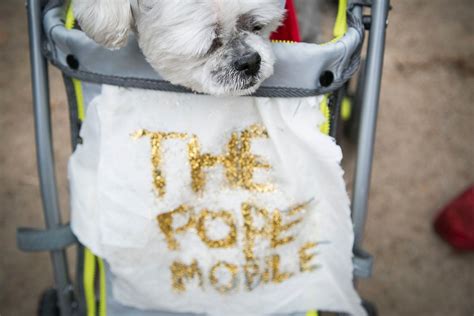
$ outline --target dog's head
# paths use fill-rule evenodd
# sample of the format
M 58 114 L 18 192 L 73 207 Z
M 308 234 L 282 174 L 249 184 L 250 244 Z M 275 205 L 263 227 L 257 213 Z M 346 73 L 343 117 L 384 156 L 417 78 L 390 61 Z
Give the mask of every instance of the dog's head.
M 129 32 L 133 29 L 137 34 L 138 42 L 148 62 L 166 79 L 173 83 L 187 87 L 195 91 L 217 95 L 242 95 L 254 92 L 273 72 L 274 59 L 269 40 L 270 33 L 276 29 L 280 22 L 284 13 L 280 0 L 97 0 L 75 0 L 75 14 L 83 30 L 98 43 L 112 49 L 119 48 L 126 45 Z

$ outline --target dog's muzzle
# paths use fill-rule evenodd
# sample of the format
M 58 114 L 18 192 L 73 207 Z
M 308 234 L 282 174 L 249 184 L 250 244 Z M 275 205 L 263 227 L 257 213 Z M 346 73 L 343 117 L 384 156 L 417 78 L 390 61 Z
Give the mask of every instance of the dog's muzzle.
M 237 71 L 245 73 L 245 75 L 254 77 L 253 76 L 257 75 L 260 69 L 261 63 L 261 56 L 256 52 L 252 52 L 240 57 L 236 60 L 235 60 L 233 65 L 234 67 Z

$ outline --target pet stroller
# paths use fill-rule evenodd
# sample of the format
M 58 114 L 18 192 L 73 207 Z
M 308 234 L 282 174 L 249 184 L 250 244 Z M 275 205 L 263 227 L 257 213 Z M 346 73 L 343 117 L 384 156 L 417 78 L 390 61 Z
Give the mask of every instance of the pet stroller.
M 69 225 L 63 222 L 60 215 L 56 185 L 52 146 L 47 61 L 62 71 L 68 97 L 72 143 L 73 149 L 81 141 L 79 130 L 85 115 L 85 106 L 100 90 L 102 84 L 136 88 L 188 93 L 186 89 L 172 85 L 165 81 L 148 66 L 134 42 L 119 51 L 109 51 L 100 47 L 74 27 L 74 18 L 69 4 L 59 0 L 27 0 L 35 123 L 38 166 L 46 229 L 19 228 L 17 238 L 18 246 L 21 250 L 30 252 L 45 251 L 50 252 L 53 266 L 55 288 L 44 292 L 39 309 L 41 315 L 105 315 L 107 310 L 112 314 L 129 315 L 152 315 L 120 306 L 108 298 L 108 275 L 106 263 L 77 241 Z M 378 108 L 389 0 L 340 0 L 334 40 L 323 45 L 308 44 L 304 46 L 273 43 L 277 59 L 274 75 L 255 93 L 256 97 L 272 97 L 285 98 L 326 95 L 321 105 L 328 122 L 322 126 L 322 132 L 335 137 L 342 105 L 346 99 L 348 82 L 358 70 L 360 64 L 365 30 L 369 30 L 367 54 L 358 84 L 358 96 L 353 103 L 353 108 L 358 109 L 357 123 L 358 143 L 357 160 L 352 201 L 352 215 L 355 238 L 354 249 L 354 275 L 357 279 L 370 277 L 372 269 L 372 257 L 362 249 L 362 239 L 367 209 L 376 121 Z M 72 246 L 77 247 L 77 263 L 75 277 L 71 281 L 65 249 Z M 369 313 L 376 313 L 371 304 L 365 304 Z M 118 63 L 122 67 L 111 67 Z M 316 315 L 316 311 L 307 314 Z

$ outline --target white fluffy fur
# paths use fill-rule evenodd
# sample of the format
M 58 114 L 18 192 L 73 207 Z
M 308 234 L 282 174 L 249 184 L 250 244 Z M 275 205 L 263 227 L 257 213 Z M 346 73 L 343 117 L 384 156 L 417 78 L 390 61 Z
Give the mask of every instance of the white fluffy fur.
M 129 0 L 79 0 L 74 2 L 74 13 L 84 31 L 93 39 L 98 43 L 110 49 L 117 49 L 126 45 L 133 19 Z
M 76 0 L 74 9 L 81 26 L 86 33 L 97 42 L 111 49 L 125 46 L 130 29 L 136 30 L 139 44 L 148 62 L 166 79 L 175 84 L 182 85 L 195 91 L 219 95 L 241 95 L 253 93 L 273 72 L 274 58 L 268 38 L 270 34 L 279 24 L 284 13 L 279 0 L 193 0 L 181 1 L 159 0 L 139 0 L 136 5 L 131 5 L 130 0 Z M 259 53 L 262 60 L 259 72 L 251 78 L 246 77 L 234 69 L 235 56 L 246 53 L 242 48 Z M 209 51 L 218 35 L 220 45 L 217 49 Z M 251 16 L 246 21 L 246 25 L 242 25 L 241 16 Z M 257 24 L 262 28 L 258 30 L 251 30 Z M 241 44 L 238 52 L 236 42 Z

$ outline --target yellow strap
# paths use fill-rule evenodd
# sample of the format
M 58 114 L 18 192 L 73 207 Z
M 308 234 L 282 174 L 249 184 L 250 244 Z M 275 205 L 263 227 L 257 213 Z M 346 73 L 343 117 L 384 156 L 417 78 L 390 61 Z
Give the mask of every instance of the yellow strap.
M 67 5 L 66 11 L 65 24 L 65 28 L 69 30 L 73 28 L 75 24 L 75 20 L 72 7 L 72 1 L 69 1 Z
M 336 19 L 333 31 L 334 38 L 331 42 L 337 41 L 346 33 L 348 29 L 347 20 L 347 14 L 348 0 L 339 0 L 338 10 Z M 321 103 L 320 107 L 321 111 L 326 119 L 325 123 L 320 126 L 321 132 L 328 135 L 330 131 L 330 112 L 328 104 L 328 99 L 329 95 L 325 95 Z M 343 115 L 347 113 L 348 105 L 346 100 L 344 100 L 342 105 L 343 107 Z M 350 116 L 350 112 L 348 115 Z M 349 106 L 350 109 L 350 103 Z
M 78 114 L 78 120 L 83 121 L 85 117 L 84 102 L 83 92 L 82 87 L 81 81 L 73 78 L 72 81 L 75 92 L 76 101 Z M 66 9 L 65 24 L 65 28 L 69 30 L 73 28 L 75 24 L 75 20 L 73 12 L 72 0 L 70 0 L 67 5 Z
M 99 274 L 100 278 L 99 282 L 100 286 L 100 290 L 99 311 L 99 316 L 106 316 L 107 305 L 106 302 L 106 285 L 105 270 L 104 263 L 102 259 L 97 257 L 99 269 Z
M 82 87 L 81 81 L 77 79 L 72 78 L 72 82 L 75 92 L 76 101 L 78 114 L 78 120 L 83 121 L 85 117 L 84 102 L 83 92 Z
M 333 39 L 328 42 L 324 43 L 320 45 L 325 45 L 336 42 L 337 41 L 342 37 L 344 36 L 348 29 L 347 18 L 347 0 L 339 0 L 339 3 L 338 10 L 335 23 L 333 29 Z
M 98 264 L 99 271 L 99 308 L 98 312 L 99 316 L 106 316 L 106 288 L 105 269 L 103 260 L 95 256 L 87 247 L 84 254 L 84 276 L 83 278 L 85 297 L 87 309 L 87 316 L 96 316 L 97 312 L 97 308 L 95 291 L 96 263 Z M 81 81 L 73 78 L 72 82 L 75 93 L 79 121 L 83 121 L 85 117 L 83 90 Z M 65 28 L 70 30 L 70 29 L 74 28 L 75 22 L 72 6 L 72 0 L 70 0 L 67 5 L 65 20 Z
M 331 115 L 328 103 L 328 95 L 325 95 L 322 100 L 320 106 L 320 110 L 323 115 L 325 119 L 325 121 L 320 127 L 320 131 L 324 134 L 329 135 L 330 129 L 330 119 L 331 119 L 330 115 Z
M 95 284 L 96 264 L 96 257 L 89 249 L 85 248 L 84 253 L 84 273 L 83 278 L 85 297 L 86 304 L 87 310 L 87 316 L 95 316 L 96 314 Z
M 106 287 L 105 268 L 103 260 L 94 255 L 88 248 L 85 248 L 84 257 L 84 273 L 83 278 L 85 297 L 86 304 L 87 310 L 87 316 L 97 316 L 97 311 L 99 316 L 106 316 Z M 98 311 L 97 310 L 97 305 L 95 289 L 96 279 L 96 263 L 98 267 L 99 279 L 99 298 Z
M 339 0 L 339 4 L 338 9 L 336 20 L 333 31 L 333 34 L 336 40 L 340 38 L 346 33 L 348 28 L 347 21 L 347 0 Z

